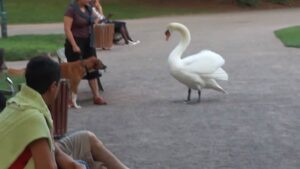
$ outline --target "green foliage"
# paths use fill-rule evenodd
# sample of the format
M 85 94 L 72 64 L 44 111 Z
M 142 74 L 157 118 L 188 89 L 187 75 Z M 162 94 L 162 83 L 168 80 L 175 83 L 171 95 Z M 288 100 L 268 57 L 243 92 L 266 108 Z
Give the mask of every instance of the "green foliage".
M 239 5 L 248 6 L 252 6 L 250 7 L 257 6 L 259 2 L 259 1 L 260 0 L 236 0 Z
M 295 47 L 300 48 L 300 26 L 293 26 L 291 27 L 285 28 L 278 30 L 274 32 L 276 36 L 280 39 L 283 44 L 288 47 Z
M 291 1 L 289 0 L 268 0 L 273 3 L 283 4 L 287 4 Z
M 5 39 L 0 39 L 0 46 L 5 49 L 5 61 L 21 60 L 28 59 L 37 55 L 45 53 L 55 53 L 57 49 L 63 46 L 65 37 L 63 36 L 65 35 L 56 35 L 52 34 L 54 35 L 21 35 L 11 36 Z

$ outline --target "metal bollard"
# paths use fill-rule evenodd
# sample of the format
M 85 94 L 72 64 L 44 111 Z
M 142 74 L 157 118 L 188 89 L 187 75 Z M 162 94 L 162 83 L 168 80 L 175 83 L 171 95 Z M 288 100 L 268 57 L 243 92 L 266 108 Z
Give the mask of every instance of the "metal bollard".
M 0 0 L 0 10 L 1 26 L 1 34 L 3 38 L 7 38 L 7 19 L 6 12 L 4 10 L 4 5 L 3 1 L 5 0 Z
M 6 12 L 2 11 L 1 14 L 1 34 L 3 38 L 7 38 L 7 19 Z

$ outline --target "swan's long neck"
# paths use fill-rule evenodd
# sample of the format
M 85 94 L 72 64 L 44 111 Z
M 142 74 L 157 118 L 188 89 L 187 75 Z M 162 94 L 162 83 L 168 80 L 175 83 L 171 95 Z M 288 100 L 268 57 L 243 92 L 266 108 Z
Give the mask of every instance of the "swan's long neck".
M 168 61 L 169 61 L 170 65 L 178 65 L 180 62 L 183 52 L 185 51 L 189 44 L 191 40 L 190 32 L 189 31 L 185 26 L 177 25 L 178 26 L 174 27 L 174 31 L 178 31 L 179 32 L 181 37 L 180 41 L 176 47 L 173 50 L 170 54 Z

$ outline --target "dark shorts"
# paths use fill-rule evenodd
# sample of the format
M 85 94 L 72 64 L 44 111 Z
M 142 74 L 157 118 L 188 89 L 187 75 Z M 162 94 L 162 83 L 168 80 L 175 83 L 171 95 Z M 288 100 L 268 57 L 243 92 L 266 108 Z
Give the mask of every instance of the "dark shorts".
M 96 49 L 94 47 L 90 47 L 90 39 L 88 38 L 78 38 L 74 37 L 76 42 L 79 47 L 81 51 L 81 53 L 77 53 L 73 52 L 73 50 L 72 46 L 66 38 L 65 45 L 65 55 L 67 59 L 68 62 L 76 61 L 80 59 L 85 59 L 90 57 L 95 56 L 97 57 L 96 53 Z M 101 76 L 101 75 L 98 70 L 96 71 L 90 72 L 83 78 L 89 80 L 97 78 Z

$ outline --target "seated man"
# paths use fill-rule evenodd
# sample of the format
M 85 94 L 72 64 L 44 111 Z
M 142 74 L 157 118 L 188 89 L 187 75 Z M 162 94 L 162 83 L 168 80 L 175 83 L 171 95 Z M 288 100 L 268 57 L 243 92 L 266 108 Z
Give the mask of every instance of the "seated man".
M 21 168 L 32 169 L 55 169 L 58 167 L 61 169 L 85 169 L 83 165 L 74 159 L 84 160 L 93 168 L 96 161 L 101 162 L 105 168 L 124 169 L 128 168 L 116 158 L 92 132 L 86 131 L 75 132 L 54 144 L 51 130 L 53 129 L 53 122 L 49 111 L 48 106 L 52 104 L 56 96 L 60 77 L 60 68 L 58 64 L 46 56 L 41 56 L 31 59 L 27 65 L 25 76 L 26 82 L 15 96 L 8 100 L 5 108 L 0 115 L 0 133 L 1 137 L 0 142 L 1 147 L 0 156 L 0 169 L 17 169 Z

